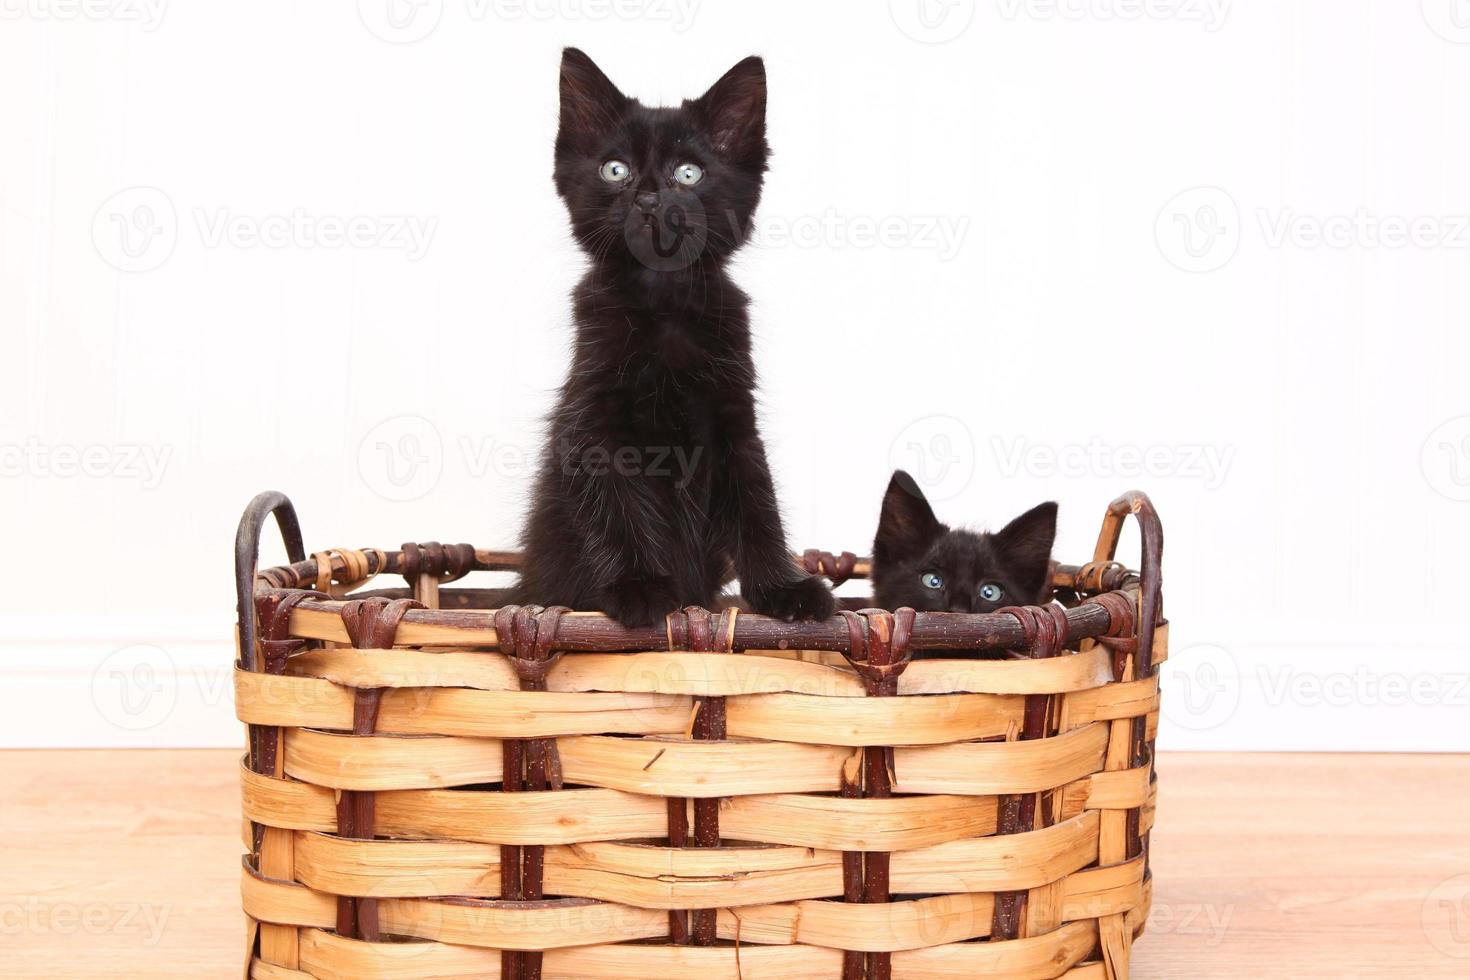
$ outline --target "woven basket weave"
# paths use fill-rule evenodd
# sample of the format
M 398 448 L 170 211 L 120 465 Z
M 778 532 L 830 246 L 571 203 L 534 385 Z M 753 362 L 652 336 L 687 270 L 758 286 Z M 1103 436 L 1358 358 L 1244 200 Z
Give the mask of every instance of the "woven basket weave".
M 1151 753 L 1159 706 L 1156 668 L 1168 651 L 1159 590 L 1161 526 L 1146 496 L 1132 492 L 1110 505 L 1092 562 L 1054 570 L 1058 604 L 977 615 L 848 609 L 826 622 L 790 624 L 738 611 L 684 610 L 658 629 L 626 629 L 598 614 L 499 605 L 499 590 L 441 588 L 471 571 L 514 569 L 516 555 L 434 544 L 305 555 L 294 509 L 281 494 L 259 495 L 243 517 L 236 549 L 240 657 L 235 676 L 236 714 L 248 727 L 250 749 L 242 770 L 247 976 L 270 978 L 577 978 L 1012 977 L 1123 978 L 1149 908 L 1148 839 L 1156 799 Z M 256 572 L 260 531 L 274 513 L 292 564 Z M 1139 574 L 1112 561 L 1128 515 L 1138 518 L 1144 555 Z M 864 576 L 866 561 L 808 551 L 802 563 L 835 579 Z M 362 589 L 378 574 L 405 577 L 406 588 Z

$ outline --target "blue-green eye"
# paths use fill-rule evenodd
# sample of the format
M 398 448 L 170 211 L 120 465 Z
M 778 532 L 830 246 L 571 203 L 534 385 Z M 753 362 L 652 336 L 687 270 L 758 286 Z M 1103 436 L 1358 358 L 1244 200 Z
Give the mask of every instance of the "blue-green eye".
M 687 162 L 677 166 L 674 171 L 674 179 L 681 184 L 691 186 L 698 183 L 704 177 L 704 171 L 696 164 Z
M 936 590 L 942 588 L 944 584 L 944 580 L 942 576 L 935 572 L 930 571 L 921 574 L 920 579 L 921 584 L 927 589 Z
M 979 595 L 982 600 L 988 602 L 996 602 L 1000 601 L 1004 594 L 1002 587 L 995 583 L 991 582 L 982 584 L 979 591 Z
M 631 173 L 629 166 L 621 160 L 607 160 L 601 167 L 599 172 L 602 179 L 610 183 L 621 183 L 627 180 Z

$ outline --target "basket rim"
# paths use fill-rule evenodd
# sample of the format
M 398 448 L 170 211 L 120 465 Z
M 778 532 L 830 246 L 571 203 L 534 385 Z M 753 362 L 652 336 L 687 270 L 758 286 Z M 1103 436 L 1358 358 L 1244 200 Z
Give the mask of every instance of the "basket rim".
M 423 574 L 447 584 L 473 571 L 514 571 L 522 558 L 517 551 L 476 549 L 469 545 L 405 544 L 402 549 L 331 549 L 306 555 L 294 507 L 283 493 L 268 492 L 257 495 L 242 517 L 236 541 L 237 608 L 242 654 L 250 656 L 255 634 L 255 605 L 264 598 L 295 596 L 294 615 L 338 618 L 351 601 L 372 597 L 411 597 L 411 588 L 331 595 L 318 589 L 321 582 L 352 588 L 379 574 L 403 575 L 409 584 Z M 1065 645 L 1122 633 L 1133 626 L 1116 613 L 1121 601 L 1142 620 L 1145 645 L 1151 646 L 1151 629 L 1164 622 L 1159 599 L 1159 566 L 1163 538 L 1156 511 L 1146 495 L 1133 490 L 1110 503 L 1093 561 L 1083 565 L 1053 565 L 1052 587 L 1076 589 L 1081 601 L 1065 610 Z M 910 651 L 1025 649 L 1030 638 L 1026 612 L 1031 606 L 989 613 L 916 612 L 863 607 L 861 614 L 913 615 L 907 646 Z M 625 652 L 676 649 L 674 618 L 699 611 L 694 607 L 669 615 L 667 624 L 630 628 L 596 611 L 561 612 L 550 647 L 560 652 Z M 854 642 L 846 612 L 821 621 L 792 622 L 738 610 L 728 648 L 732 651 L 798 649 L 852 654 Z M 475 647 L 501 649 L 496 619 L 502 608 L 410 609 L 401 617 L 404 624 L 437 629 Z M 845 551 L 839 558 L 825 552 L 809 551 L 793 560 L 837 580 L 868 577 L 872 562 Z M 275 516 L 291 563 L 256 571 L 260 532 L 267 516 Z M 1142 572 L 1133 572 L 1113 559 L 1124 520 L 1131 515 L 1139 521 L 1143 539 Z M 493 590 L 445 590 L 445 594 L 476 592 L 484 596 Z
M 972 613 L 916 611 L 909 648 L 915 651 L 1019 649 L 1026 645 L 1026 631 L 1021 619 L 1010 612 Z M 790 648 L 850 653 L 852 644 L 847 620 L 839 614 L 825 620 L 793 622 L 741 610 L 737 616 L 731 652 Z M 668 626 L 627 627 L 597 611 L 567 611 L 561 616 L 554 643 L 556 649 L 569 652 L 630 652 L 669 649 Z M 465 633 L 463 642 L 479 647 L 499 647 L 495 607 L 452 609 L 411 609 L 403 616 L 403 623 Z M 293 570 L 295 566 L 284 566 L 264 571 L 256 579 L 254 598 L 301 596 L 294 609 L 308 615 L 339 617 L 350 602 L 369 597 L 407 597 L 413 594 L 410 588 L 377 590 L 334 598 L 304 586 L 279 588 L 270 584 L 270 574 Z M 1066 612 L 1068 644 L 1108 635 L 1124 624 L 1116 623 L 1100 596 L 1119 595 L 1132 607 L 1139 593 L 1138 576 L 1130 571 L 1122 587 L 1090 595 Z M 1052 582 L 1065 588 L 1073 584 L 1078 566 L 1061 566 Z M 898 613 L 864 605 L 863 612 Z M 452 592 L 491 594 L 496 590 L 464 590 Z

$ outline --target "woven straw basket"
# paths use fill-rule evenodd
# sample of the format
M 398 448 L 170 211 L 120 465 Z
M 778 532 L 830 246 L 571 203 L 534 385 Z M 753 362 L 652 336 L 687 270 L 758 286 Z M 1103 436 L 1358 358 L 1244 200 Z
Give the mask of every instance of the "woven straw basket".
M 579 978 L 1012 977 L 1123 978 L 1149 908 L 1148 840 L 1156 799 L 1151 755 L 1167 632 L 1159 593 L 1162 532 L 1149 499 L 1133 492 L 1110 505 L 1092 562 L 1054 569 L 1057 604 L 978 615 L 849 609 L 825 622 L 791 624 L 744 612 L 685 609 L 659 628 L 627 629 L 599 614 L 499 605 L 500 590 L 442 588 L 471 571 L 514 569 L 516 555 L 435 544 L 305 555 L 294 510 L 283 495 L 261 494 L 243 516 L 236 551 L 240 657 L 235 676 L 237 716 L 248 726 L 249 752 L 242 770 L 247 976 L 263 978 Z M 292 564 L 256 572 L 260 531 L 273 513 Z M 800 561 L 836 580 L 865 575 L 866 561 L 810 551 Z M 1143 550 L 1138 574 L 1112 561 L 1128 515 L 1137 517 Z M 363 589 L 378 574 L 406 578 L 407 587 Z

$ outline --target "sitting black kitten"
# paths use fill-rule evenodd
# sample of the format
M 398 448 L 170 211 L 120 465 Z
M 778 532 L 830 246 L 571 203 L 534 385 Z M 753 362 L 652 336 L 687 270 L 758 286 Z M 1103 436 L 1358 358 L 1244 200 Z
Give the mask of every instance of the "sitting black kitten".
M 746 295 L 726 276 L 725 261 L 746 240 L 769 156 L 765 135 L 766 81 L 760 58 L 741 60 L 701 97 L 674 108 L 648 108 L 621 93 L 583 52 L 568 47 L 562 54 L 554 181 L 568 209 L 574 236 L 592 261 L 573 298 L 576 338 L 570 371 L 548 423 L 548 441 L 524 537 L 524 570 L 513 601 L 601 610 L 627 625 L 647 625 L 688 604 L 712 607 L 732 570 L 753 610 L 787 619 L 828 617 L 835 605 L 825 581 L 800 574 L 788 549 L 754 409 L 754 377 Z
M 918 485 L 905 471 L 895 471 L 884 496 L 879 527 L 874 544 L 871 575 L 875 606 L 890 610 L 909 605 L 916 610 L 985 613 L 1009 606 L 1042 604 L 1049 600 L 1050 557 L 1056 530 L 1057 503 L 1049 502 L 1036 506 L 995 533 L 951 529 L 938 521 Z

